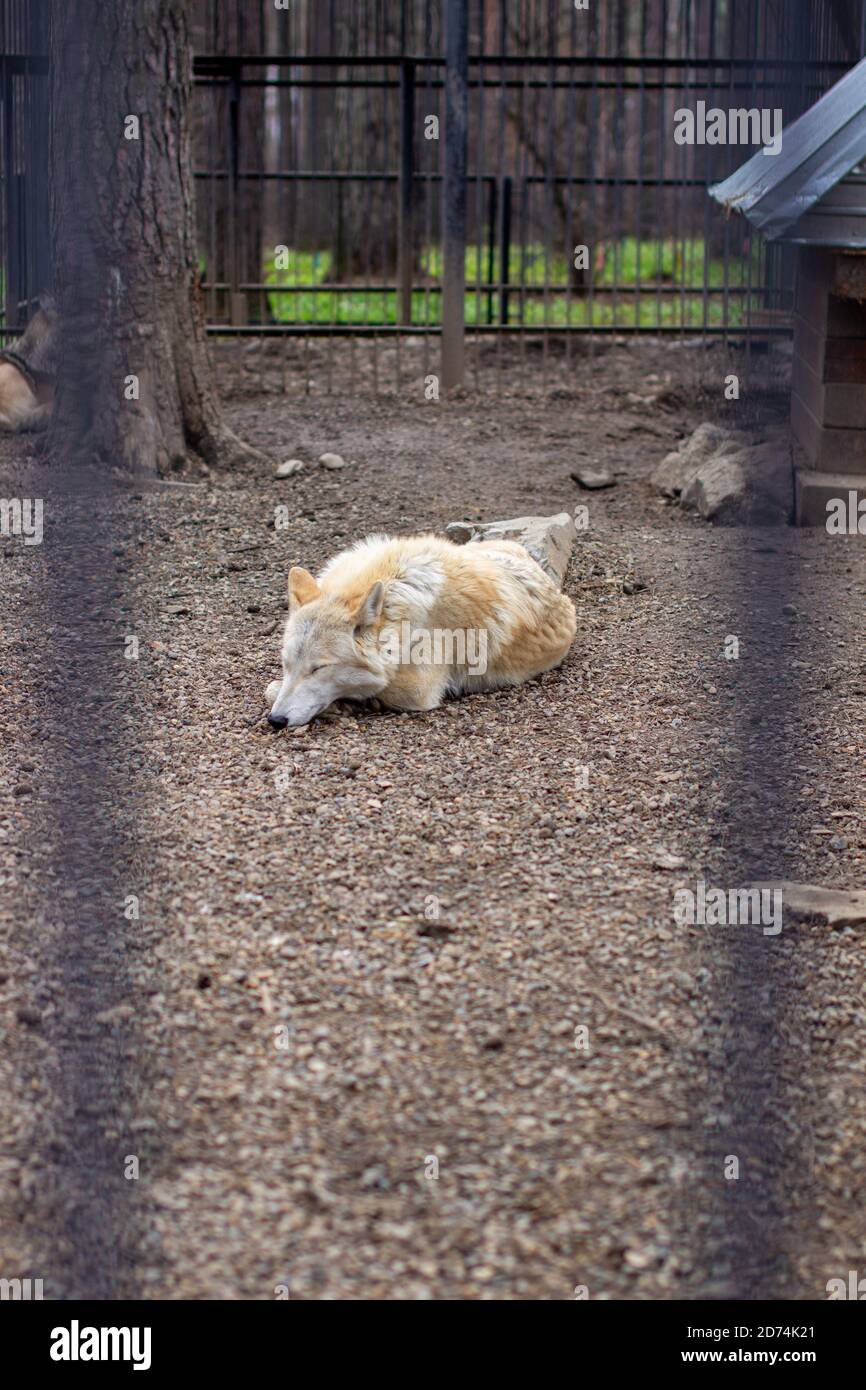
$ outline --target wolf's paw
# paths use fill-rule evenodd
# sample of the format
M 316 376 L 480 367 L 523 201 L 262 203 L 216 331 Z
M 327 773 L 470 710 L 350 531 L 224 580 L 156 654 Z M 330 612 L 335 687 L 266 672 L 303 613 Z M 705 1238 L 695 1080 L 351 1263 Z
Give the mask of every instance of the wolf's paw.
M 265 689 L 265 699 L 269 709 L 275 702 L 281 686 L 281 681 L 272 681 Z

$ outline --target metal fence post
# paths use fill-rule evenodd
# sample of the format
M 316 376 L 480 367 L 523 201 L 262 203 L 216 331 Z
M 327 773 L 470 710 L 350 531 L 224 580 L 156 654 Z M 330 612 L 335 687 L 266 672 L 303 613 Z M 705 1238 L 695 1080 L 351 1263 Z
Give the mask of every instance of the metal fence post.
M 240 242 L 239 231 L 240 195 L 239 162 L 241 73 L 240 63 L 233 62 L 229 87 L 228 120 L 229 124 L 228 235 L 229 308 L 231 325 L 236 326 L 244 325 L 247 317 L 246 296 L 240 290 Z
M 443 262 L 441 372 L 443 389 L 448 390 L 462 384 L 464 375 L 467 129 L 468 98 L 467 93 L 468 66 L 467 55 L 468 37 L 467 0 L 446 0 L 446 27 L 445 123 L 443 205 Z
M 492 177 L 489 179 L 488 198 L 488 228 L 487 269 L 486 276 L 488 288 L 487 293 L 487 325 L 492 325 L 494 320 L 494 293 L 496 246 L 497 212 L 497 186 L 496 179 Z
M 413 207 L 414 147 L 415 80 L 415 64 L 410 60 L 403 60 L 400 71 L 400 158 L 398 226 L 398 323 L 408 326 L 412 324 L 412 301 L 414 246 Z
M 508 291 L 510 268 L 511 216 L 512 200 L 512 178 L 506 175 L 502 180 L 500 246 L 500 303 L 499 322 L 507 326 L 509 313 L 509 300 Z
M 48 167 L 49 127 L 49 90 L 48 67 L 49 37 L 49 0 L 30 0 L 29 12 L 30 26 L 29 50 L 32 60 L 27 80 L 29 92 L 27 171 L 32 176 L 31 195 L 28 201 L 29 218 L 28 241 L 31 248 L 31 261 L 28 275 L 29 315 L 37 295 L 51 288 L 50 209 Z
M 19 308 L 22 297 L 21 230 L 19 186 L 16 159 L 14 100 L 15 87 L 10 58 L 3 56 L 3 138 L 4 146 L 3 161 L 6 237 L 4 327 L 18 328 L 23 322 Z

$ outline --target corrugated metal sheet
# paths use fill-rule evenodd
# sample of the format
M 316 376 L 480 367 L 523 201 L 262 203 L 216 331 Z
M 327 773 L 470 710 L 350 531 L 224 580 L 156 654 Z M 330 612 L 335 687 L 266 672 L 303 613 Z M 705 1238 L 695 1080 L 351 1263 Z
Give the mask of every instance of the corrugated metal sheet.
M 727 180 L 710 188 L 710 195 L 726 208 L 742 212 L 757 229 L 771 239 L 812 240 L 801 235 L 800 221 L 866 157 L 866 59 L 862 60 L 812 107 L 783 131 L 781 152 L 774 156 L 760 151 Z M 857 219 L 845 218 L 845 224 Z

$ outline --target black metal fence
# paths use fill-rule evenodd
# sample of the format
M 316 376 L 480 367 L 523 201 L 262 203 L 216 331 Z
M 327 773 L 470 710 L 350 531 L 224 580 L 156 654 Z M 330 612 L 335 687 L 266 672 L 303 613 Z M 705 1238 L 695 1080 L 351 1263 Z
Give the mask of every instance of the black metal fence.
M 559 0 L 393 0 L 389 3 L 265 5 L 200 0 L 197 13 L 198 189 L 201 241 L 210 324 L 221 332 L 309 335 L 430 334 L 469 333 L 565 335 L 645 332 L 763 336 L 787 330 L 792 275 L 785 251 L 763 246 L 738 219 L 726 219 L 705 191 L 754 152 L 744 146 L 676 143 L 677 110 L 755 108 L 791 121 L 864 52 L 864 0 Z M 465 80 L 467 171 L 461 207 L 461 86 Z
M 15 336 L 25 325 L 39 293 L 50 286 L 48 163 L 48 34 L 49 0 L 4 0 L 0 10 L 0 279 L 2 307 L 1 337 Z
M 459 377 L 462 334 L 496 339 L 637 333 L 751 337 L 787 331 L 791 270 L 784 250 L 762 245 L 738 219 L 726 219 L 705 192 L 752 152 L 743 146 L 676 143 L 679 110 L 754 108 L 793 119 L 865 51 L 866 0 L 351 0 L 296 0 L 284 9 L 271 0 L 191 0 L 195 54 L 195 151 L 201 267 L 212 333 L 429 339 L 428 358 L 443 335 L 445 379 Z M 17 327 L 48 280 L 47 53 L 48 0 L 0 0 L 0 251 L 4 331 Z

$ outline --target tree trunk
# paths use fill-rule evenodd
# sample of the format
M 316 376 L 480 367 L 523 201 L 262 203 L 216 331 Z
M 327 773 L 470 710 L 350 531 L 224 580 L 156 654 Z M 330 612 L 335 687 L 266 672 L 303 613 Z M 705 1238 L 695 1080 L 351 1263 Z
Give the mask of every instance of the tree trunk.
M 227 462 L 250 450 L 223 424 L 208 357 L 197 264 L 190 134 L 191 54 L 185 0 L 106 0 L 95 21 L 92 0 L 65 0 L 51 12 L 52 186 L 52 235 L 55 293 L 60 314 L 60 361 L 49 451 L 53 456 L 160 473 L 182 465 L 191 449 L 210 463 Z M 138 139 L 132 127 L 131 116 L 139 119 Z

